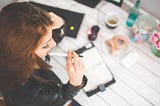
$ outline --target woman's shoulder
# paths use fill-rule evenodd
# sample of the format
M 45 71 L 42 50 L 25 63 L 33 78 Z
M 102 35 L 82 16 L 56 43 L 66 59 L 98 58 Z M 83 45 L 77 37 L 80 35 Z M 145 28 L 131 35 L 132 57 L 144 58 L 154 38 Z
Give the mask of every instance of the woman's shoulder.
M 57 75 L 51 70 L 35 69 L 33 74 L 37 76 L 41 77 L 47 80 L 55 80 L 53 81 L 58 82 L 61 80 L 57 77 L 59 76 L 55 76 Z

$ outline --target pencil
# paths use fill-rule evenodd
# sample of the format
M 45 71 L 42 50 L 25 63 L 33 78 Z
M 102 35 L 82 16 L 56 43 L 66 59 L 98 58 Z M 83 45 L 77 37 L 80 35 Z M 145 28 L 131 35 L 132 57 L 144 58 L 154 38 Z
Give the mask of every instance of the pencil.
M 59 52 L 49 52 L 48 54 L 51 56 L 56 56 L 67 57 L 68 56 L 67 53 Z M 78 54 L 79 57 L 84 57 L 82 55 Z

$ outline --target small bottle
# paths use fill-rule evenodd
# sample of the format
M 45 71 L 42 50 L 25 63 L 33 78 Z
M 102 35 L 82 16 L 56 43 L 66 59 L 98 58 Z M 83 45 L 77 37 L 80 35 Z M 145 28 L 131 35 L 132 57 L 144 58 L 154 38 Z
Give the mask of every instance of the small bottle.
M 134 6 L 134 7 L 131 8 L 129 14 L 128 18 L 126 22 L 126 24 L 128 27 L 132 27 L 134 23 L 138 16 L 139 12 L 139 7 L 141 0 L 137 0 Z

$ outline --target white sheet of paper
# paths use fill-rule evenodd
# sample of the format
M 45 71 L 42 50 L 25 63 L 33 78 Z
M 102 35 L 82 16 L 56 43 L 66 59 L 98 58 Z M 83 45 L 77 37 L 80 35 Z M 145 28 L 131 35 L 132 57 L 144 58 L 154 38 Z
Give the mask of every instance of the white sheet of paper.
M 112 80 L 112 76 L 108 69 L 107 68 L 104 63 L 102 63 L 98 65 L 94 68 L 86 72 L 85 75 L 87 76 L 88 80 L 87 84 L 84 88 L 85 91 L 89 91 L 94 89 L 97 88 L 98 85 L 107 83 L 108 82 Z
M 112 75 L 104 63 L 97 49 L 95 48 L 97 47 L 94 47 L 86 51 L 81 54 L 82 55 L 84 56 L 83 59 L 85 67 L 85 75 L 87 76 L 88 80 L 87 84 L 84 88 L 85 91 L 87 91 L 97 88 L 98 85 L 107 83 L 107 82 L 112 80 L 113 76 Z
M 84 65 L 86 70 L 90 70 L 89 69 L 94 67 L 98 64 L 102 63 L 103 61 L 100 56 L 96 48 L 94 47 L 86 51 L 81 54 L 83 56 L 82 60 L 83 58 Z
M 135 63 L 136 63 L 136 60 L 137 62 L 140 58 L 140 56 L 135 52 L 137 51 L 133 51 L 131 52 L 122 59 L 121 59 L 120 63 L 125 67 L 128 68 Z

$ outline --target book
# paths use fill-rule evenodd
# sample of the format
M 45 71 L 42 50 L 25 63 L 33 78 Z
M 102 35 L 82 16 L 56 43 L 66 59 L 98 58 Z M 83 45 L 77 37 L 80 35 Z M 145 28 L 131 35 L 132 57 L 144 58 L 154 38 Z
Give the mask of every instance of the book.
M 88 95 L 86 96 L 91 96 L 96 93 L 100 91 L 103 92 L 105 89 L 107 87 L 115 82 L 115 80 L 112 74 L 109 70 L 105 63 L 104 62 L 98 50 L 94 45 L 92 42 L 89 43 L 83 47 L 75 51 L 76 52 L 84 57 L 82 58 L 84 63 L 85 69 L 85 76 L 87 77 L 88 81 L 85 87 L 83 88 L 85 92 Z

